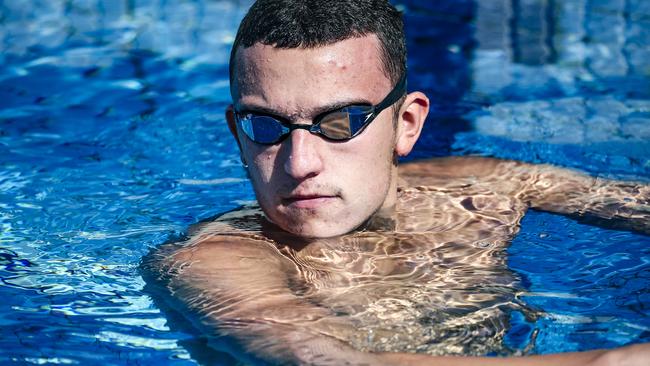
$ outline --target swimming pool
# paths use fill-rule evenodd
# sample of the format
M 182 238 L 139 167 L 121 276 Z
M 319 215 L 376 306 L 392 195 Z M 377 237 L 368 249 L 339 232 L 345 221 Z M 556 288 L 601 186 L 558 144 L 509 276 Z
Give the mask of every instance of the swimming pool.
M 138 271 L 139 260 L 152 248 L 182 233 L 189 225 L 255 199 L 221 115 L 228 101 L 227 59 L 235 28 L 250 1 L 9 1 L 0 4 L 2 59 L 0 78 L 0 287 L 0 363 L 35 364 L 233 364 L 226 355 L 208 351 L 200 337 L 168 329 L 167 320 L 147 294 Z M 406 13 L 409 48 L 410 89 L 426 89 L 437 107 L 412 158 L 474 154 L 576 167 L 601 176 L 650 181 L 650 5 L 641 1 L 467 1 L 431 2 L 413 0 L 399 3 Z M 514 312 L 505 342 L 515 351 L 523 351 L 532 338 L 537 353 L 587 349 L 650 341 L 650 237 L 587 225 L 561 216 L 531 211 L 522 223 L 522 231 L 509 248 L 509 263 L 528 290 L 523 300 L 545 313 L 533 322 Z

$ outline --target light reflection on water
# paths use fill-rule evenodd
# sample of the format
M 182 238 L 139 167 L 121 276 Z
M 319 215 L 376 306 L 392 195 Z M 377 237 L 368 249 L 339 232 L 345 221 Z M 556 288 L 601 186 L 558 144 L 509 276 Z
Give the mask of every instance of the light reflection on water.
M 187 333 L 168 330 L 165 318 L 142 290 L 144 284 L 137 271 L 139 260 L 151 248 L 181 233 L 191 224 L 254 199 L 221 115 L 229 100 L 226 63 L 235 28 L 250 1 L 9 1 L 0 3 L 0 265 L 0 362 L 125 364 L 130 362 L 192 364 L 203 356 L 186 352 L 200 342 Z M 645 1 L 488 1 L 432 2 L 400 1 L 407 14 L 412 88 L 427 90 L 439 104 L 414 155 L 420 157 L 472 153 L 584 168 L 595 174 L 650 179 L 650 114 L 648 80 L 650 73 L 650 5 Z M 540 329 L 536 351 L 583 349 L 598 341 L 606 347 L 649 338 L 647 237 L 597 229 L 551 215 L 530 213 L 511 249 L 511 268 L 523 276 L 531 293 L 526 300 L 553 315 L 529 324 L 514 313 L 508 346 L 522 349 L 533 326 Z M 553 249 L 559 252 L 546 271 L 534 271 Z M 573 257 L 564 258 L 566 246 L 573 249 Z M 440 27 L 430 26 L 434 18 Z
M 0 11 L 5 15 L 1 35 L 3 50 L 0 150 L 1 243 L 0 272 L 4 302 L 0 306 L 0 364 L 13 361 L 32 363 L 121 364 L 132 362 L 194 364 L 182 344 L 190 337 L 166 328 L 166 319 L 142 290 L 144 283 L 138 273 L 138 261 L 150 248 L 183 231 L 192 222 L 238 205 L 237 200 L 252 199 L 235 150 L 222 139 L 228 128 L 217 123 L 227 100 L 227 76 L 222 72 L 228 49 L 228 38 L 243 9 L 230 2 L 206 2 L 202 11 L 208 19 L 221 18 L 223 22 L 203 22 L 212 29 L 189 28 L 189 32 L 205 33 L 204 42 L 194 42 L 189 36 L 186 20 L 197 17 L 199 4 L 182 3 L 165 6 L 167 13 L 154 17 L 150 11 L 160 9 L 156 3 L 112 2 L 87 3 L 63 1 L 41 2 L 40 6 L 21 1 L 3 2 Z M 133 3 L 133 9 L 119 8 Z

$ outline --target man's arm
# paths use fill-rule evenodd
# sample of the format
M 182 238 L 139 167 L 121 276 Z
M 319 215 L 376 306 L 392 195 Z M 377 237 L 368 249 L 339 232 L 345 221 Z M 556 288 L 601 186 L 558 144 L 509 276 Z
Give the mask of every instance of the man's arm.
M 650 234 L 650 185 L 642 183 L 618 181 L 593 177 L 577 171 L 546 165 L 528 165 L 532 173 L 527 188 L 523 194 L 524 198 L 529 201 L 532 208 L 553 212 L 571 215 L 584 220 L 637 231 Z
M 353 325 L 334 315 L 328 310 L 313 304 L 294 294 L 289 287 L 290 276 L 296 271 L 295 264 L 279 252 L 272 244 L 262 240 L 231 236 L 217 236 L 184 246 L 167 245 L 145 259 L 143 266 L 147 282 L 155 282 L 154 286 L 170 307 L 186 316 L 210 341 L 225 337 L 235 342 L 238 356 L 254 356 L 256 361 L 274 364 L 363 365 L 382 364 L 375 355 L 354 350 L 340 338 L 355 331 Z
M 650 185 L 646 183 L 618 181 L 593 177 L 575 170 L 543 164 L 532 164 L 515 161 L 478 157 L 447 157 L 409 163 L 400 166 L 400 175 L 408 185 L 461 186 L 465 184 L 479 184 L 504 195 L 517 197 L 533 208 L 573 216 L 579 219 L 603 225 L 629 229 L 650 234 Z
M 650 344 L 640 344 L 607 351 L 603 350 L 534 356 L 514 357 L 507 358 L 497 357 L 462 357 L 458 356 L 442 357 L 436 357 L 414 354 L 384 354 L 384 360 L 395 365 L 408 366 L 502 366 L 581 366 L 647 366 L 650 359 Z

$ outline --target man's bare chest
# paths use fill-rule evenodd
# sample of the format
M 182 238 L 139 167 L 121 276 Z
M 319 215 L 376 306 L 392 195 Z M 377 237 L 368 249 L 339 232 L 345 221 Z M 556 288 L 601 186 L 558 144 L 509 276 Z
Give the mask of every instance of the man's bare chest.
M 361 231 L 333 239 L 322 240 L 291 254 L 298 269 L 299 281 L 305 284 L 313 295 L 333 303 L 354 301 L 358 304 L 366 304 L 391 292 L 411 301 L 422 303 L 447 302 L 461 292 L 471 291 L 477 284 L 490 283 L 494 286 L 511 286 L 514 280 L 506 265 L 506 247 L 518 230 L 518 224 L 525 212 L 526 206 L 514 198 L 500 196 L 487 190 L 479 191 L 466 189 L 462 192 L 428 187 L 401 190 L 396 214 L 396 230 L 378 231 Z

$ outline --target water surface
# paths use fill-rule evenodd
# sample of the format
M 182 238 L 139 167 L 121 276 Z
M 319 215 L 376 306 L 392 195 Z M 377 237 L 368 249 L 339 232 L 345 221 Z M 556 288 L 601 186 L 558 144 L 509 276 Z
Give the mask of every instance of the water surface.
M 235 29 L 250 1 L 34 1 L 10 0 L 0 4 L 0 294 L 0 363 L 26 364 L 231 364 L 224 354 L 204 354 L 203 341 L 189 332 L 170 330 L 167 316 L 153 303 L 137 270 L 141 258 L 152 248 L 183 233 L 192 223 L 238 207 L 255 199 L 222 116 L 229 101 L 227 59 Z M 399 1 L 406 14 L 409 49 L 409 87 L 428 91 L 436 107 L 412 158 L 472 154 L 550 163 L 582 169 L 598 176 L 650 181 L 650 44 L 650 6 L 645 1 L 436 1 Z M 628 232 L 600 228 L 555 215 L 531 212 L 523 219 L 521 231 L 509 247 L 509 265 L 529 293 L 522 300 L 546 313 L 533 322 L 514 311 L 505 344 L 514 349 L 525 349 L 535 331 L 534 353 L 607 347 L 650 340 L 648 237 Z

